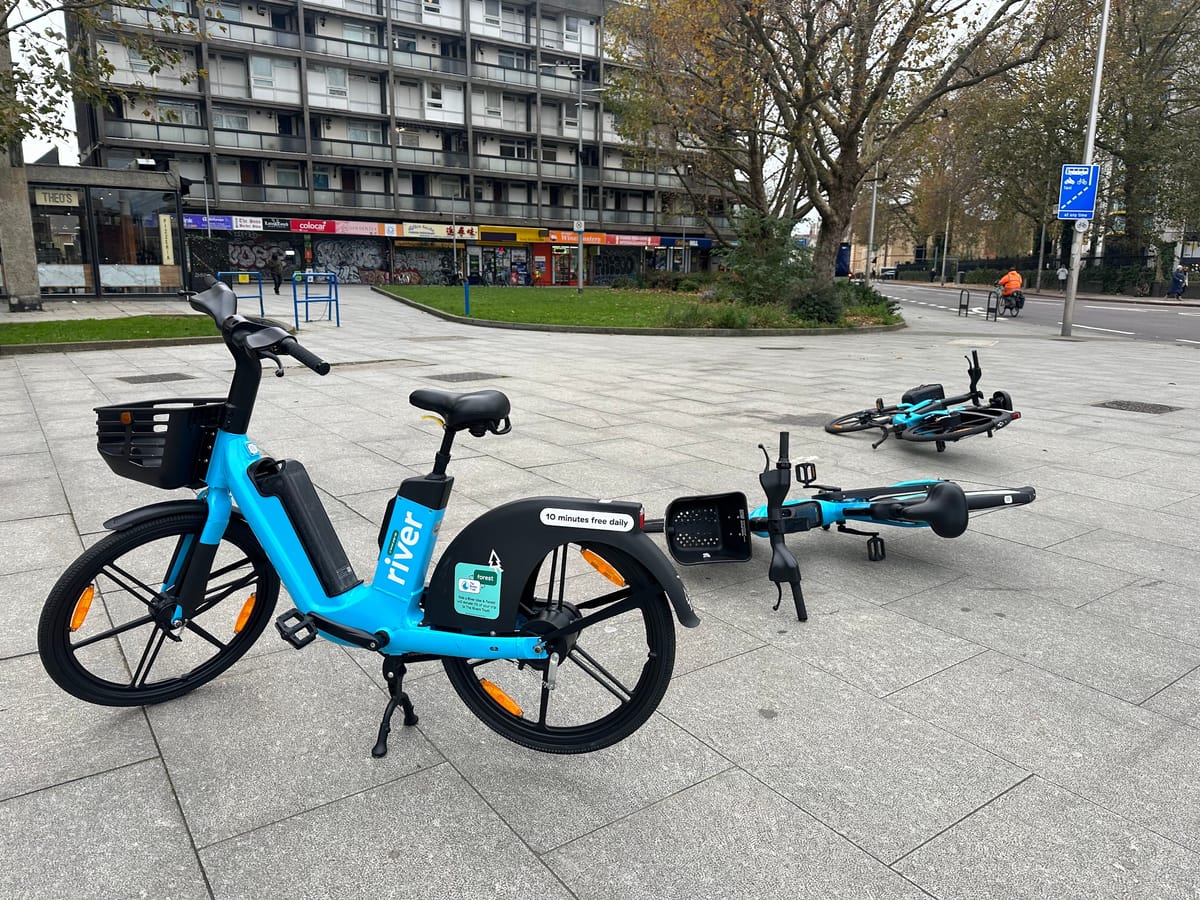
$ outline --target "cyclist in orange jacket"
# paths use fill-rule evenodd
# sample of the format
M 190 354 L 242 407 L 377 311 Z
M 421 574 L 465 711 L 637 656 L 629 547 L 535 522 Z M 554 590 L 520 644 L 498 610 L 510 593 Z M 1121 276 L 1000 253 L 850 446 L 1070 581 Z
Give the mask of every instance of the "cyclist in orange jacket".
M 996 285 L 1000 287 L 1003 297 L 1007 297 L 1011 294 L 1021 290 L 1023 286 L 1023 280 L 1021 275 L 1014 267 L 1010 267 L 1009 271 L 996 282 Z

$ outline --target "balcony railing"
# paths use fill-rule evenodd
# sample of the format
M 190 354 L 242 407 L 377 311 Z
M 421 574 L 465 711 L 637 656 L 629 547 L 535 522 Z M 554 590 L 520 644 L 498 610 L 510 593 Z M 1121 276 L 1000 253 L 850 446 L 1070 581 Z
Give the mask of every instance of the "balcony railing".
M 345 111 L 375 115 L 383 115 L 383 104 L 377 90 L 372 92 L 366 100 L 346 96 L 315 92 L 310 86 L 308 94 L 309 105 L 317 110 L 328 110 Z
M 347 41 L 339 39 L 309 35 L 304 35 L 304 48 L 309 51 L 343 59 L 360 60 L 383 64 L 387 64 L 389 51 L 384 47 Z
M 455 213 L 461 215 L 467 214 L 470 208 L 467 200 L 462 198 L 453 198 L 422 196 L 407 194 L 399 194 L 396 210 L 424 212 L 434 212 Z
M 307 188 L 266 185 L 249 185 L 223 182 L 218 185 L 219 198 L 222 202 L 229 201 L 262 202 L 306 205 L 310 202 Z
M 104 133 L 106 137 L 144 141 L 157 141 L 184 144 L 207 144 L 207 132 L 204 127 L 198 126 L 127 120 L 106 120 L 104 124 Z
M 603 222 L 607 223 L 618 224 L 651 225 L 655 224 L 656 213 L 649 211 L 619 210 L 607 209 L 603 211 Z
M 397 163 L 421 166 L 467 168 L 470 164 L 468 155 L 464 153 L 456 153 L 428 150 L 420 148 L 398 147 L 395 151 L 395 158 Z
M 424 54 L 402 50 L 391 50 L 391 63 L 398 67 L 431 72 L 465 75 L 467 70 L 466 61 L 438 55 Z
M 657 173 L 646 171 L 631 170 L 612 168 L 604 168 L 603 177 L 606 184 L 630 184 L 651 186 L 668 187 L 682 189 L 682 180 L 672 173 L 662 172 Z
M 256 45 L 273 46 L 294 49 L 299 47 L 299 35 L 293 32 L 283 31 L 264 26 L 209 19 L 204 23 L 209 40 L 251 43 Z
M 474 213 L 478 215 L 500 217 L 512 217 L 528 219 L 536 219 L 539 214 L 539 208 L 537 204 L 509 202 L 476 201 L 474 205 Z
M 538 73 L 533 71 L 510 68 L 492 64 L 477 62 L 472 65 L 472 75 L 476 78 L 508 84 L 513 84 L 531 87 L 536 85 L 538 78 Z
M 312 151 L 314 155 L 377 161 L 390 162 L 392 158 L 391 149 L 388 145 L 325 139 L 313 139 L 312 144 Z
M 336 9 L 348 12 L 378 16 L 382 14 L 382 8 L 379 0 L 308 0 L 307 5 Z
M 477 168 L 495 172 L 502 172 L 510 174 L 536 175 L 537 169 L 537 164 L 534 160 L 478 155 L 475 158 Z
M 379 209 L 392 209 L 392 196 L 390 192 L 376 192 L 329 190 L 315 190 L 314 195 L 314 201 L 316 205 Z
M 265 152 L 305 153 L 305 139 L 301 136 L 251 132 L 223 129 L 214 129 L 214 143 L 218 146 Z
M 161 32 L 166 25 L 173 31 L 178 23 L 179 34 L 195 34 L 191 26 L 198 26 L 198 21 L 195 17 L 173 13 L 168 9 L 160 10 L 134 7 L 114 6 L 100 13 L 101 18 L 127 25 L 154 28 Z

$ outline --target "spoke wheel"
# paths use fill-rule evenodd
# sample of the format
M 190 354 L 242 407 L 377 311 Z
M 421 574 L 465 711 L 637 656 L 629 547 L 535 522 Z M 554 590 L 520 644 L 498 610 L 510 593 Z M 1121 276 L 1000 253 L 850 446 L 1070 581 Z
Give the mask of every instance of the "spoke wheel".
M 901 432 L 899 436 L 906 440 L 918 442 L 937 442 L 941 444 L 1004 427 L 1011 419 L 1011 413 L 1003 410 L 987 409 L 968 409 L 958 413 L 920 422 Z
M 675 656 L 675 634 L 668 603 L 660 584 L 634 559 L 608 544 L 562 544 L 545 557 L 525 586 L 520 607 L 522 634 L 546 633 L 578 618 L 616 612 L 551 646 L 562 655 L 552 690 L 547 688 L 549 665 L 544 661 L 492 660 L 445 658 L 444 668 L 454 689 L 472 713 L 500 735 L 526 747 L 550 753 L 581 753 L 597 750 L 619 742 L 640 727 L 656 709 L 668 686 Z
M 831 434 L 841 434 L 888 426 L 891 422 L 892 414 L 896 411 L 896 407 L 886 407 L 882 410 L 871 409 L 855 412 L 834 419 L 824 424 L 825 431 Z
M 204 599 L 194 616 L 178 629 L 169 627 L 176 601 L 163 592 L 164 581 L 183 553 L 197 541 L 206 518 L 202 512 L 167 514 L 106 536 L 82 555 L 65 572 L 50 593 L 40 619 L 38 634 L 39 654 L 48 673 L 64 690 L 88 702 L 112 706 L 130 706 L 157 703 L 180 696 L 220 675 L 252 646 L 271 618 L 279 590 L 279 579 L 247 525 L 240 518 L 231 521 L 214 560 Z

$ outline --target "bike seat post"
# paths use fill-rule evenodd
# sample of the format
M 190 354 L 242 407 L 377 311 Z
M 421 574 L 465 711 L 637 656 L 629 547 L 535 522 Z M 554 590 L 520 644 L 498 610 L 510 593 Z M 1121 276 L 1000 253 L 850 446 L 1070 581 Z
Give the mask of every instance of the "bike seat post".
M 451 448 L 454 440 L 455 432 L 449 429 L 445 429 L 440 447 L 436 454 L 433 469 L 431 474 L 435 476 L 446 476 L 448 465 L 451 459 Z

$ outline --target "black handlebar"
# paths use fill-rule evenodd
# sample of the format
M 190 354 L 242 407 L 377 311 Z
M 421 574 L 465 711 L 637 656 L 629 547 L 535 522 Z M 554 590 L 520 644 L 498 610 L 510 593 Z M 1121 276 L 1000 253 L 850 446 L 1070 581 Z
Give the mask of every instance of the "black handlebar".
M 788 458 L 789 432 L 780 432 L 779 456 L 773 467 L 765 447 L 759 445 L 766 457 L 766 465 L 759 479 L 767 500 L 766 528 L 772 551 L 772 556 L 768 574 L 769 579 L 776 584 L 779 595 L 775 608 L 782 602 L 782 583 L 789 583 L 799 621 L 806 621 L 808 617 L 800 584 L 801 575 L 798 561 L 786 545 L 783 505 L 790 488 L 791 478 L 791 464 Z
M 294 338 L 289 336 L 280 342 L 279 346 L 281 351 L 289 355 L 319 375 L 324 376 L 330 371 L 331 365 L 304 347 Z

